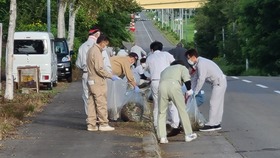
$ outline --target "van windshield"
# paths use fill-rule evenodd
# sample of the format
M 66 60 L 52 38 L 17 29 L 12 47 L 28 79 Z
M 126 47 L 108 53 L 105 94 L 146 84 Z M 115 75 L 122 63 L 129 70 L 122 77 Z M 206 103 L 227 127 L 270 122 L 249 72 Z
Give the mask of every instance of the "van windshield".
M 27 40 L 23 39 L 25 40 L 14 40 L 14 54 L 45 54 L 47 53 L 46 46 L 46 41 L 44 40 Z

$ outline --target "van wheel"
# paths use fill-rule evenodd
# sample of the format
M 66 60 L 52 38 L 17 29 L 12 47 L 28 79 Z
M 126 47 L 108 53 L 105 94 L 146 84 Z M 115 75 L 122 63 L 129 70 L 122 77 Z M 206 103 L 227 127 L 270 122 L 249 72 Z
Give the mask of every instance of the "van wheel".
M 47 88 L 48 90 L 52 90 L 53 86 L 53 83 L 51 82 L 47 84 Z
M 53 87 L 57 87 L 57 82 L 56 80 L 53 84 Z

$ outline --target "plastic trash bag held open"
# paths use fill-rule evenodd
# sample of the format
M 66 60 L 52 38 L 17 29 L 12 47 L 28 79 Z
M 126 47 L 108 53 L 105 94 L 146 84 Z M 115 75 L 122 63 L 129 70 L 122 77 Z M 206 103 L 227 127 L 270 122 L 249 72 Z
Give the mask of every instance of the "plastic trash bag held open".
M 142 93 L 137 93 L 133 91 L 135 90 L 128 90 L 125 95 L 123 102 L 123 106 L 121 110 L 121 119 L 124 121 L 137 122 L 142 121 L 143 115 L 146 108 L 145 107 L 145 103 L 144 98 Z
M 203 126 L 206 121 L 204 117 L 200 112 L 197 105 L 196 99 L 194 95 L 190 96 L 190 97 L 187 102 L 186 107 L 190 120 L 193 131 L 198 131 L 199 129 L 199 128 L 203 127 Z

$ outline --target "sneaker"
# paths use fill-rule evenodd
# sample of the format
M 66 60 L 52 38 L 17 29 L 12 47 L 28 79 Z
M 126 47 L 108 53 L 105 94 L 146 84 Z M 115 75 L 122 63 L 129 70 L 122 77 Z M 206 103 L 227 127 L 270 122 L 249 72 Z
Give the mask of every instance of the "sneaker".
M 220 124 L 218 125 L 212 126 L 208 125 L 204 125 L 204 127 L 199 129 L 199 131 L 212 131 L 221 130 L 222 129 Z
M 165 144 L 169 142 L 168 141 L 167 138 L 163 137 L 165 138 L 161 138 L 160 141 L 161 144 Z
M 190 134 L 185 136 L 185 141 L 188 142 L 189 142 L 197 138 L 197 134 L 195 133 Z
M 98 127 L 93 125 L 87 125 L 87 130 L 90 131 L 98 131 Z
M 110 126 L 107 124 L 103 125 L 100 125 L 99 128 L 100 131 L 111 131 L 115 130 L 115 128 Z

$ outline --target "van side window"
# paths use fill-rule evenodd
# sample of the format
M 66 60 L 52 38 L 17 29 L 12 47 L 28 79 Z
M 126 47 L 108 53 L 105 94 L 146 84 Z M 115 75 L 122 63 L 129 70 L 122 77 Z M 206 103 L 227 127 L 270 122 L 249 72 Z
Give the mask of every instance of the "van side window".
M 43 40 L 29 40 L 23 39 L 25 40 L 14 40 L 14 54 L 45 54 L 46 52 L 45 43 L 44 45 L 45 41 Z

